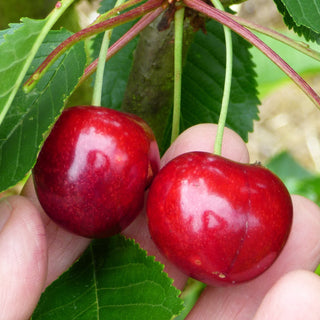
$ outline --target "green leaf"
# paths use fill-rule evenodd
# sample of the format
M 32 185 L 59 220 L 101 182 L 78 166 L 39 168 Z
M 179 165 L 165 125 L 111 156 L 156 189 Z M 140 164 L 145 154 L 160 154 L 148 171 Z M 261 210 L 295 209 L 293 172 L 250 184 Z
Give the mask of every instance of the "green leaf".
M 283 181 L 290 179 L 290 178 L 299 179 L 307 178 L 312 177 L 312 174 L 298 163 L 296 161 L 290 154 L 286 152 L 283 152 L 279 154 L 270 159 L 268 163 L 267 162 L 267 167 L 278 175 Z
M 288 11 L 298 26 L 302 25 L 307 27 L 320 34 L 319 16 L 320 10 L 320 5 L 319 1 L 311 0 L 281 0 L 286 7 Z
M 312 176 L 314 177 L 304 179 L 300 181 L 297 185 L 296 189 L 293 193 L 301 195 L 311 200 L 316 203 L 320 206 L 320 176 Z
M 312 41 L 320 43 L 320 27 L 319 22 L 320 2 L 313 0 L 274 0 L 279 12 L 283 15 L 284 21 L 286 25 L 300 36 L 304 36 L 307 41 Z
M 58 116 L 62 110 L 66 99 L 70 96 L 83 72 L 86 61 L 86 56 L 82 42 L 73 47 L 54 64 L 39 82 L 35 89 L 28 94 L 24 93 L 21 87 L 18 91 L 9 110 L 0 127 L 0 189 L 4 190 L 14 185 L 21 180 L 22 180 L 35 163 L 36 157 L 45 135 L 48 129 Z M 61 41 L 70 36 L 70 32 L 63 30 L 50 32 L 37 54 L 27 75 L 27 78 L 43 60 Z
M 266 166 L 278 176 L 285 184 L 291 194 L 296 194 L 301 195 L 315 202 L 320 206 L 320 176 L 312 173 L 307 170 L 298 163 L 288 152 L 283 152 L 270 159 Z
M 9 35 L 13 34 L 18 28 L 23 26 L 23 24 L 15 23 L 11 23 L 9 29 L 1 30 L 0 31 L 0 45 L 6 41 L 6 37 Z
M 222 26 L 214 21 L 210 21 L 207 25 L 207 35 L 200 31 L 197 33 L 189 51 L 186 64 L 183 71 L 181 113 L 181 129 L 183 130 L 195 124 L 205 122 L 218 123 L 224 86 L 225 70 L 225 49 L 224 34 Z M 259 102 L 257 95 L 254 67 L 249 49 L 249 45 L 241 38 L 233 33 L 233 74 L 230 101 L 228 115 L 226 124 L 230 128 L 239 133 L 242 138 L 247 141 L 249 132 L 253 131 L 253 120 L 258 118 L 258 111 L 257 106 Z
M 11 28 L 1 33 L 0 48 L 0 72 L 1 76 L 0 87 L 0 115 L 2 112 L 6 113 L 22 81 L 24 75 L 28 67 L 28 57 L 33 53 L 31 49 L 38 38 L 48 19 L 40 20 L 34 20 L 26 18 L 22 19 L 23 24 L 13 24 Z M 2 119 L 0 119 L 1 124 Z
M 104 83 L 101 98 L 101 104 L 106 107 L 120 110 L 128 79 L 131 69 L 133 58 L 133 52 L 137 44 L 138 38 L 136 37 L 107 62 L 106 65 L 104 75 Z M 133 21 L 117 27 L 113 30 L 111 38 L 110 45 L 116 41 L 130 29 L 134 25 L 136 21 Z M 99 34 L 94 40 L 92 49 L 94 50 L 93 56 L 98 57 L 103 36 L 103 34 Z M 99 13 L 104 13 L 113 8 L 116 1 L 105 0 L 101 2 L 101 6 L 99 9 Z
M 89 248 L 76 263 L 44 292 L 34 313 L 32 319 L 50 320 L 89 319 L 136 320 L 146 319 L 161 320 L 170 319 L 182 310 L 182 302 L 178 297 L 179 291 L 172 285 L 172 281 L 163 270 L 163 265 L 154 261 L 154 257 L 148 256 L 135 242 L 118 235 L 111 238 L 93 241 Z

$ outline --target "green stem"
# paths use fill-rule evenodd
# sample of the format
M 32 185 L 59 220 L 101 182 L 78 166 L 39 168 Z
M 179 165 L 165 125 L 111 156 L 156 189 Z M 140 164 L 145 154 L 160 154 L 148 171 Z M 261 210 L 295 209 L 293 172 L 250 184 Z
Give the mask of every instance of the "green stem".
M 183 7 L 176 9 L 174 20 L 175 31 L 174 42 L 174 92 L 173 111 L 172 128 L 171 139 L 171 143 L 176 139 L 179 134 L 180 126 L 180 116 L 181 94 L 181 87 L 182 65 L 182 59 L 183 37 L 184 11 L 186 9 Z
M 113 29 L 112 29 L 105 31 L 104 36 L 102 41 L 101 48 L 99 54 L 99 58 L 97 66 L 95 81 L 93 92 L 92 103 L 92 105 L 96 106 L 100 106 L 101 104 L 101 98 L 103 83 L 104 73 L 106 61 L 105 56 L 106 58 L 107 54 Z M 125 2 L 123 1 L 125 0 L 117 0 L 115 7 L 117 7 Z
M 47 21 L 39 34 L 30 51 L 22 69 L 16 82 L 13 90 L 12 90 L 9 98 L 2 110 L 0 114 L 0 124 L 1 124 L 10 107 L 15 96 L 22 82 L 24 77 L 28 70 L 38 50 L 48 33 L 54 25 L 59 19 L 62 15 L 67 9 L 75 0 L 65 0 L 58 3 L 60 4 L 56 6 L 47 17 Z
M 226 121 L 229 103 L 230 97 L 231 86 L 232 78 L 233 51 L 232 44 L 232 36 L 231 31 L 227 26 L 223 26 L 224 30 L 226 47 L 226 62 L 225 79 L 224 88 L 218 125 L 214 148 L 214 154 L 221 155 L 222 144 L 224 129 Z M 219 0 L 211 0 L 211 1 L 215 7 L 223 11 L 224 11 L 224 7 Z
M 109 47 L 111 32 L 111 30 L 107 30 L 104 34 L 99 55 L 99 58 L 97 66 L 95 81 L 93 92 L 92 103 L 93 106 L 100 106 L 101 104 L 101 98 L 103 83 L 104 72 L 105 66 L 105 60 L 104 58 L 107 53 Z
M 192 278 L 189 278 L 186 285 L 183 290 L 183 291 L 180 296 L 180 297 L 183 301 L 184 305 L 184 309 L 183 310 L 179 315 L 174 317 L 172 320 L 184 320 L 188 315 L 198 300 L 203 291 L 206 287 L 206 284 L 203 283 Z

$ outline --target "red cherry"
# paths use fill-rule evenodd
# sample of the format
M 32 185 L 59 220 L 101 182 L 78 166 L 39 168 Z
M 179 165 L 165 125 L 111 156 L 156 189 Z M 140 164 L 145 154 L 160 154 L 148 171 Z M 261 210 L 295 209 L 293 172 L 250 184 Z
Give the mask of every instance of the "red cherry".
M 79 106 L 66 109 L 58 119 L 40 152 L 33 173 L 35 186 L 38 198 L 45 212 L 57 223 L 66 229 L 79 235 L 91 238 L 106 237 L 113 235 L 121 231 L 130 224 L 142 209 L 144 201 L 144 192 L 159 168 L 160 158 L 157 144 L 151 130 L 144 121 L 139 118 L 117 111 L 101 107 L 87 106 Z
M 211 285 L 218 286 L 237 283 L 249 280 L 264 272 L 276 259 L 283 247 L 288 237 L 292 223 L 292 217 L 293 211 L 291 198 L 284 184 L 273 173 L 259 165 L 251 165 L 238 163 L 219 156 L 204 152 L 191 152 L 179 156 L 167 164 L 158 174 L 153 181 L 148 195 L 147 208 L 148 224 L 152 238 L 162 253 L 173 263 L 189 276 Z

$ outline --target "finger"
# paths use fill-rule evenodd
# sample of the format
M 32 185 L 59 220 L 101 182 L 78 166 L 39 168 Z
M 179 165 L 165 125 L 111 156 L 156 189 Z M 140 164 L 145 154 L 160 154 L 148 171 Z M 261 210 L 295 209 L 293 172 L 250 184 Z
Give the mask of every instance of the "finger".
M 37 198 L 32 179 L 29 179 L 22 191 L 22 195 L 28 197 L 38 209 L 41 213 L 41 216 L 45 229 L 48 251 L 48 270 L 46 282 L 46 286 L 59 277 L 62 273 L 68 269 L 87 247 L 91 240 L 71 233 L 63 229 L 50 219 L 43 210 Z
M 200 124 L 189 128 L 180 135 L 173 143 L 163 156 L 161 160 L 161 165 L 164 166 L 169 161 L 179 155 L 188 152 L 195 151 L 214 152 L 214 146 L 217 129 L 217 125 L 213 124 Z M 249 159 L 248 151 L 245 144 L 239 135 L 227 128 L 225 128 L 223 138 L 222 150 L 221 154 L 225 157 L 240 162 L 247 163 Z
M 46 277 L 47 265 L 47 257 L 45 231 L 38 210 L 33 206 L 31 202 L 24 198 L 19 196 L 12 196 L 1 201 L 0 206 L 0 290 L 0 319 L 7 320 L 24 320 L 30 317 L 38 301 L 43 290 Z
M 217 126 L 213 124 L 201 124 L 192 127 L 183 132 L 174 142 L 166 152 L 161 161 L 161 166 L 163 166 L 170 160 L 183 153 L 191 151 L 200 151 L 213 152 L 215 138 L 217 130 Z M 150 255 L 156 256 L 157 260 L 161 262 L 165 265 L 165 270 L 174 281 L 174 285 L 179 289 L 183 288 L 188 277 L 182 273 L 164 257 L 159 252 L 152 240 L 148 230 L 145 211 L 123 232 L 126 236 L 134 238 Z M 237 161 L 247 162 L 249 160 L 247 148 L 241 138 L 231 130 L 226 128 L 224 133 L 223 142 L 222 155 L 223 155 Z
M 279 257 L 275 262 L 267 271 L 257 278 L 249 282 L 231 287 L 217 288 L 207 287 L 187 320 L 197 319 L 201 320 L 214 318 L 221 319 L 252 319 L 257 309 L 265 295 L 278 279 L 288 272 L 299 269 L 314 270 L 319 263 L 320 251 L 320 241 L 319 237 L 320 229 L 320 211 L 319 207 L 309 200 L 299 196 L 293 196 L 294 213 L 293 226 L 288 241 Z
M 319 298 L 320 300 L 320 280 L 319 276 L 309 271 L 299 270 L 287 274 L 283 277 L 273 286 L 264 299 L 253 320 L 267 320 L 271 319 L 275 320 L 290 319 L 303 319 L 314 320 L 319 319 L 320 309 Z

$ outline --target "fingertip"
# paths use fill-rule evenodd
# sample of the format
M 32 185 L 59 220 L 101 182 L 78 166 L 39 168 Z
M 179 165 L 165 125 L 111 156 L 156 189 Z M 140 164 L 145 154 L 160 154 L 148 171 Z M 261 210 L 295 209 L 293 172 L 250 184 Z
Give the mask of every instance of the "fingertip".
M 217 125 L 209 123 L 195 125 L 189 128 L 180 134 L 163 156 L 161 160 L 161 165 L 163 166 L 172 159 L 181 154 L 188 152 L 195 151 L 214 152 L 214 145 L 217 132 Z M 222 156 L 240 162 L 247 163 L 249 160 L 249 156 L 247 148 L 244 142 L 239 135 L 229 128 L 225 128 L 224 133 L 222 147 Z
M 43 225 L 38 211 L 28 199 L 20 196 L 13 196 L 5 199 L 0 208 L 0 215 L 3 209 L 6 211 L 7 219 L 3 225 L 0 233 L 0 262 L 0 279 L 1 283 L 0 290 L 0 304 L 1 308 L 0 319 L 27 319 L 32 313 L 43 290 L 46 277 L 47 263 L 46 239 Z

